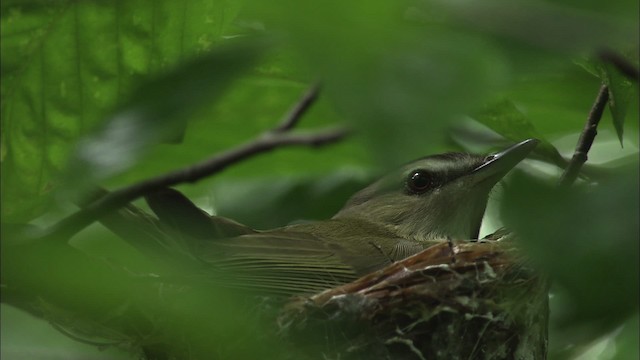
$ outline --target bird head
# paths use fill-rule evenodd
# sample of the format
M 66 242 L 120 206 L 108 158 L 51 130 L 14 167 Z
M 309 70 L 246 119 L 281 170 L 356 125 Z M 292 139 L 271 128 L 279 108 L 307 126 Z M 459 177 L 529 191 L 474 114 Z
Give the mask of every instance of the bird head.
M 333 219 L 354 218 L 382 225 L 403 239 L 410 239 L 422 242 L 440 238 L 465 239 L 477 238 L 491 188 L 533 150 L 539 141 L 535 139 L 528 139 L 497 153 L 486 155 L 479 155 L 464 153 L 447 153 L 425 157 L 409 163 L 392 172 L 354 195 Z

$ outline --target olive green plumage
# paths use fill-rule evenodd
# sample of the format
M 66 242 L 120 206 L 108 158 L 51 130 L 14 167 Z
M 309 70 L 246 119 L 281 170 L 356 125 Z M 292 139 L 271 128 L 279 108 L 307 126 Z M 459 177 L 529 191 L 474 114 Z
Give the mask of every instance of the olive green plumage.
M 450 153 L 431 156 L 414 161 L 390 173 L 353 196 L 332 219 L 293 225 L 266 231 L 258 231 L 221 217 L 210 217 L 177 192 L 168 190 L 147 197 L 148 202 L 161 221 L 193 240 L 189 241 L 192 253 L 210 268 L 212 281 L 223 281 L 233 287 L 254 289 L 259 292 L 284 294 L 311 293 L 353 280 L 360 276 L 418 252 L 435 243 L 448 240 L 464 240 L 477 238 L 489 193 L 494 185 L 535 147 L 538 141 L 530 138 L 500 153 L 488 156 L 459 153 Z

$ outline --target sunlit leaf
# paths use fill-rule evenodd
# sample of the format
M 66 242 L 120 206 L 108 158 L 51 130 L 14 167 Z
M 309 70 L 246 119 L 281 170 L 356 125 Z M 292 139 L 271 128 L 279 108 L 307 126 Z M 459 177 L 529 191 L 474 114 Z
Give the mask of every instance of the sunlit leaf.
M 146 0 L 118 1 L 7 1 L 2 3 L 1 41 L 2 59 L 2 75 L 1 90 L 3 215 L 19 221 L 31 218 L 41 213 L 48 193 L 57 186 L 54 177 L 67 163 L 67 157 L 79 137 L 94 128 L 115 106 L 126 102 L 133 88 L 138 86 L 141 80 L 170 68 L 183 59 L 209 50 L 222 41 L 239 9 L 238 1 L 196 0 L 185 2 Z

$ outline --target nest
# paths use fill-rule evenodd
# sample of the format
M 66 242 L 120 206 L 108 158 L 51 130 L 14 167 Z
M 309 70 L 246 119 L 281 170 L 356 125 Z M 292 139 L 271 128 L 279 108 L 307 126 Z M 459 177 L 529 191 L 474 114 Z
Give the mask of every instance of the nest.
M 545 359 L 547 351 L 547 322 L 548 310 L 547 281 L 535 272 L 515 248 L 513 242 L 503 238 L 499 240 L 487 240 L 459 243 L 444 242 L 348 284 L 331 289 L 307 298 L 298 298 L 286 305 L 279 317 L 278 323 L 282 336 L 297 349 L 304 349 L 291 357 L 335 359 L 466 359 Z

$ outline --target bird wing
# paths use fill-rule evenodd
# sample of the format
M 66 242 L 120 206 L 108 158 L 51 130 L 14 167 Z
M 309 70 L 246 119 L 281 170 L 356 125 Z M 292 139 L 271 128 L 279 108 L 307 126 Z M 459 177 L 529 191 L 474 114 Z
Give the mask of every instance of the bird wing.
M 313 235 L 299 232 L 271 231 L 267 233 L 250 234 L 228 239 L 224 239 L 203 243 L 198 252 L 198 257 L 207 263 L 207 267 L 220 276 L 210 277 L 213 279 L 228 278 L 231 287 L 256 290 L 262 292 L 286 295 L 316 292 L 358 279 L 357 270 L 346 262 L 340 254 L 346 251 L 335 244 L 328 243 Z
M 201 240 L 216 239 L 228 237 L 232 237 L 255 232 L 254 230 L 233 220 L 218 216 L 211 216 L 207 213 L 198 207 L 185 196 L 177 190 L 170 188 L 163 188 L 152 193 L 145 195 L 147 203 L 163 225 L 196 240 Z

